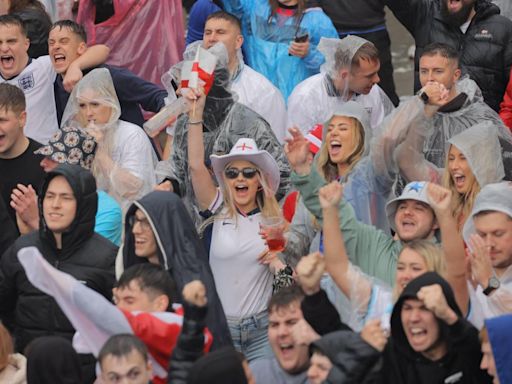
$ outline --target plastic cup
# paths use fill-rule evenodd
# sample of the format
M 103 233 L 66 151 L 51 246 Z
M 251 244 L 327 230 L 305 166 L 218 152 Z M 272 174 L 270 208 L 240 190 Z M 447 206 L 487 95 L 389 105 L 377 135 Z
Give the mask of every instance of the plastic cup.
M 280 252 L 284 250 L 285 246 L 285 239 L 284 234 L 285 226 L 285 222 L 283 218 L 278 216 L 273 217 L 263 217 L 260 224 L 261 230 L 265 233 L 267 245 L 270 251 L 276 252 Z

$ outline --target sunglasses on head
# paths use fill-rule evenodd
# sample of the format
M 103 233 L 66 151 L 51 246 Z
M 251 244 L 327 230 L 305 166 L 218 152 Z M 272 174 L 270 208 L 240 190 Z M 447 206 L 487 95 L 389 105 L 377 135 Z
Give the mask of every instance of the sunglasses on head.
M 259 171 L 255 168 L 247 168 L 239 169 L 231 167 L 230 168 L 226 168 L 224 171 L 225 176 L 229 179 L 233 179 L 237 178 L 240 173 L 242 173 L 243 177 L 247 179 L 250 179 L 254 177 L 258 172 Z

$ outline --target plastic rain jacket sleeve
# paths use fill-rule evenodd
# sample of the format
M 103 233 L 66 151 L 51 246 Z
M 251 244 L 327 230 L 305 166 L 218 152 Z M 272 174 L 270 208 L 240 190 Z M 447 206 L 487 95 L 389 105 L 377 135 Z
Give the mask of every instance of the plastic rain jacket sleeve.
M 320 227 L 314 223 L 314 216 L 308 211 L 301 198 L 298 199 L 294 216 L 286 234 L 286 246 L 282 253 L 285 259 L 286 263 L 295 268 L 301 257 L 319 249 L 320 233 Z
M 113 16 L 100 24 L 94 25 L 95 9 L 94 0 L 82 0 L 79 4 L 77 22 L 83 25 L 87 33 L 89 45 L 96 44 L 107 44 L 111 49 L 108 64 L 125 67 L 146 80 L 156 84 L 160 84 L 160 76 L 174 64 L 181 60 L 181 55 L 184 49 L 184 28 L 181 2 L 177 0 L 154 1 L 150 0 L 113 0 L 114 9 L 115 11 Z
M 345 244 L 350 261 L 361 268 L 363 272 L 376 277 L 390 285 L 394 284 L 394 280 L 398 255 L 402 247 L 401 242 L 393 240 L 391 236 L 371 225 L 367 225 L 358 221 L 353 208 L 343 198 L 339 206 L 340 228 L 343 233 Z M 318 196 L 318 190 L 327 183 L 319 174 L 314 166 L 309 175 L 302 176 L 292 173 L 292 183 L 300 192 L 306 206 L 319 222 L 322 223 L 322 214 Z
M 210 154 L 227 154 L 238 139 L 248 137 L 254 139 L 259 149 L 267 151 L 277 161 L 280 171 L 280 185 L 276 194 L 278 200 L 285 196 L 289 186 L 290 168 L 281 145 L 267 122 L 258 114 L 242 104 L 234 102 L 230 87 L 230 76 L 227 67 L 227 52 L 222 44 L 217 44 L 209 50 L 219 56 L 214 74 L 214 83 L 207 97 L 203 117 L 204 161 L 209 164 Z M 193 217 L 196 223 L 199 219 L 196 214 L 194 194 L 188 168 L 187 130 L 188 116 L 183 115 L 177 120 L 173 144 L 173 151 L 170 159 L 159 163 L 157 167 L 157 174 L 160 181 L 166 178 L 177 180 L 179 192 Z M 211 51 L 215 47 L 220 47 L 219 51 Z
M 450 112 L 438 112 L 434 115 L 432 125 L 432 133 L 426 139 L 423 151 L 425 158 L 437 167 L 443 168 L 446 156 L 446 144 L 447 140 L 459 133 L 483 121 L 487 121 L 497 127 L 500 138 L 512 144 L 512 134 L 505 126 L 497 113 L 484 103 L 481 92 L 476 83 L 472 80 L 466 77 L 458 82 L 456 85 L 458 93 L 465 93 L 467 98 L 464 104 L 460 109 Z
M 319 7 L 307 9 L 297 29 L 296 18 L 276 15 L 271 18 L 271 10 L 268 0 L 227 0 L 223 2 L 226 10 L 236 15 L 241 19 L 244 38 L 244 52 L 248 65 L 268 78 L 282 93 L 286 101 L 296 85 L 303 80 L 319 72 L 320 66 L 324 61 L 323 55 L 316 49 L 321 37 L 337 38 L 338 34 L 331 21 Z M 288 48 L 296 36 L 301 36 L 309 34 L 310 47 L 308 55 L 303 58 L 288 55 Z
M 107 68 L 98 68 L 88 73 L 74 88 L 63 115 L 62 126 L 78 126 L 96 138 L 98 142 L 98 149 L 92 170 L 98 184 L 98 188 L 104 190 L 116 198 L 125 211 L 129 202 L 144 195 L 153 189 L 156 180 L 154 170 L 156 163 L 156 156 L 147 137 L 141 128 L 130 123 L 119 120 L 120 112 L 120 105 L 115 91 L 110 73 Z M 104 124 L 91 124 L 80 114 L 80 101 L 90 102 L 94 101 L 111 109 L 110 119 Z M 100 155 L 107 159 L 99 160 Z

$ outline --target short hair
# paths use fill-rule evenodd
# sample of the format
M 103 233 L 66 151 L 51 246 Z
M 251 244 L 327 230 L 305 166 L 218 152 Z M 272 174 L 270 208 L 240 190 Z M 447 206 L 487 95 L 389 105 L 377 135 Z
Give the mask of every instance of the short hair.
M 481 330 L 480 329 L 479 335 L 480 343 L 490 343 L 490 340 L 488 335 L 488 331 L 485 324 Z
M 334 61 L 335 70 L 338 71 L 343 68 L 347 68 L 349 65 L 353 68 L 360 68 L 360 61 L 375 62 L 379 61 L 379 54 L 378 50 L 373 43 L 369 42 L 365 42 L 356 52 L 350 59 L 351 52 L 350 50 L 342 47 L 337 48 L 335 52 Z
M 300 287 L 293 285 L 281 289 L 271 296 L 268 306 L 268 312 L 271 313 L 275 310 L 287 307 L 294 302 L 298 301 L 300 303 L 304 299 L 304 294 Z
M 210 14 L 206 19 L 205 25 L 210 19 L 221 19 L 229 22 L 235 25 L 239 30 L 241 32 L 242 28 L 240 19 L 238 17 L 231 13 L 221 10 Z
M 13 85 L 6 83 L 0 83 L 0 108 L 8 111 L 10 110 L 17 114 L 19 114 L 26 110 L 26 100 L 23 91 L 19 88 Z
M 107 356 L 111 355 L 115 357 L 120 358 L 129 355 L 133 350 L 141 354 L 145 362 L 148 362 L 148 351 L 146 345 L 139 339 L 135 336 L 131 334 L 116 334 L 118 335 L 111 336 L 103 346 L 99 352 L 98 357 L 98 361 L 101 367 L 104 360 Z
M 20 30 L 23 36 L 27 37 L 27 29 L 25 24 L 22 18 L 15 14 L 6 14 L 0 16 L 0 26 L 17 26 Z
M 136 281 L 138 284 L 141 290 L 148 294 L 151 299 L 153 299 L 162 294 L 168 296 L 170 303 L 178 298 L 177 293 L 176 284 L 167 271 L 160 266 L 148 263 L 140 263 L 131 266 L 124 271 L 116 284 L 117 288 L 125 288 L 129 286 L 132 281 Z
M 68 29 L 80 38 L 82 42 L 87 43 L 87 35 L 84 27 L 80 24 L 75 22 L 75 21 L 68 19 L 63 19 L 65 20 L 60 20 L 52 24 L 50 31 L 58 27 L 61 29 L 66 28 Z
M 420 58 L 424 56 L 434 56 L 438 55 L 447 59 L 455 62 L 458 68 L 459 64 L 460 56 L 457 50 L 446 44 L 437 42 L 433 42 L 435 43 L 431 43 L 424 47 L 423 51 L 421 53 Z
M 352 59 L 352 68 L 359 68 L 361 61 L 372 62 L 379 62 L 379 54 L 378 50 L 374 44 L 370 42 L 365 43 L 357 50 Z
M 473 215 L 474 219 L 475 218 L 483 216 L 490 214 L 497 213 L 502 213 L 507 217 L 509 221 L 512 220 L 512 216 L 511 216 L 505 212 L 504 212 L 500 210 L 483 210 Z
M 13 345 L 13 341 L 11 335 L 0 321 L 0 372 L 8 365 L 9 357 L 14 351 Z

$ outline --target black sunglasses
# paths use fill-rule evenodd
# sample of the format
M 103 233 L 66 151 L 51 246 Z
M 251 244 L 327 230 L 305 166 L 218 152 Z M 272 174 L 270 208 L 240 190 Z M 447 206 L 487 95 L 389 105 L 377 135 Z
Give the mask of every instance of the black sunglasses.
M 255 168 L 244 168 L 240 170 L 240 169 L 229 167 L 231 168 L 226 168 L 224 171 L 225 176 L 229 179 L 233 179 L 237 178 L 240 173 L 242 173 L 243 177 L 247 179 L 250 179 L 254 177 L 258 172 L 259 171 Z

